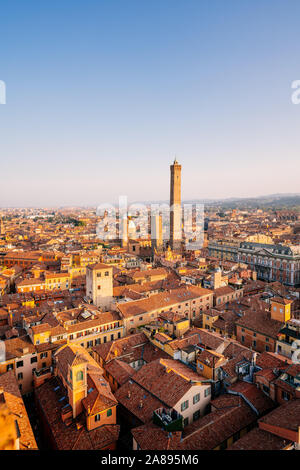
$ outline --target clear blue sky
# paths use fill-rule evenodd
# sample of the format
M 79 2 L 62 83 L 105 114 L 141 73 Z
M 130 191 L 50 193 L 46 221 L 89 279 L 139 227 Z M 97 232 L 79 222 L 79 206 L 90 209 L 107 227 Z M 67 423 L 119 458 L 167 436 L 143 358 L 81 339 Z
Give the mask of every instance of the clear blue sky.
M 182 165 L 182 198 L 243 197 L 282 192 L 300 192 L 300 106 L 291 103 L 291 82 L 300 78 L 300 0 L 51 0 L 2 0 L 0 7 L 0 78 L 7 84 L 7 105 L 0 105 L 0 145 L 1 165 L 0 206 L 41 206 L 87 204 L 117 201 L 119 194 L 126 194 L 130 200 L 169 199 L 169 166 L 175 154 Z

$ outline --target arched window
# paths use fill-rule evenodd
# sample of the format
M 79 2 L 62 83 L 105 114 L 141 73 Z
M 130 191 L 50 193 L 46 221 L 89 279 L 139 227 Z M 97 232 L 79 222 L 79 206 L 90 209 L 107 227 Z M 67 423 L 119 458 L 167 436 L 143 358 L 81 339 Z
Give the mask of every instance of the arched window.
M 76 375 L 76 380 L 78 381 L 82 381 L 83 379 L 83 371 L 78 371 Z

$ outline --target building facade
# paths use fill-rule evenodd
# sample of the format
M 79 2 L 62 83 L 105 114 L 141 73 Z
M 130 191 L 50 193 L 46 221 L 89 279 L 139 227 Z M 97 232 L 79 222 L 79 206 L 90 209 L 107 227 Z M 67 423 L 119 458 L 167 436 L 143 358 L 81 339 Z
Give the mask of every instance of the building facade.
M 278 281 L 286 285 L 293 286 L 300 286 L 300 246 L 293 246 L 277 245 L 263 244 L 248 242 L 242 242 L 238 250 L 238 261 L 250 265 L 251 269 L 256 271 L 258 279 L 259 279 L 271 282 Z
M 89 300 L 95 305 L 102 308 L 102 309 L 107 310 L 110 308 L 113 298 L 113 269 L 111 266 L 101 263 L 97 263 L 87 267 L 86 272 L 86 295 Z

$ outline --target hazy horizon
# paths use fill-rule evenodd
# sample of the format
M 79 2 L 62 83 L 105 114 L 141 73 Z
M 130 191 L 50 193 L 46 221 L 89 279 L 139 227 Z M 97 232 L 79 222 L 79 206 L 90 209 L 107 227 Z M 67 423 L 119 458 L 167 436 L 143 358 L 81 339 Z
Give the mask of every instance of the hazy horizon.
M 221 202 L 225 202 L 224 203 L 232 201 L 233 203 L 236 201 L 258 200 L 262 201 L 266 198 L 270 198 L 272 197 L 280 199 L 285 198 L 289 198 L 300 197 L 300 193 L 279 193 L 275 194 L 262 195 L 250 198 L 247 197 L 243 198 L 230 197 L 226 198 L 215 198 L 207 199 L 203 198 L 201 199 L 197 198 L 191 199 L 183 199 L 181 203 L 188 203 L 191 201 L 203 201 L 207 203 L 207 204 Z M 39 206 L 40 205 L 34 206 L 0 206 L 0 209 L 34 209 L 38 210 L 73 209 L 92 209 L 90 208 L 96 209 L 98 205 L 94 204 L 87 204 L 77 205 L 73 204 L 67 205 L 61 205 L 57 205 Z M 162 199 L 156 200 L 132 200 L 128 199 L 128 204 L 141 203 L 147 204 L 154 203 L 169 203 L 168 199 L 160 200 Z M 102 200 L 99 204 L 107 203 L 114 205 L 118 208 L 118 197 L 112 201 L 106 201 Z
M 292 82 L 300 78 L 300 69 L 298 57 L 300 3 L 293 0 L 258 0 L 175 1 L 171 0 L 149 2 L 114 0 L 108 1 L 80 0 L 46 3 L 37 1 L 25 2 L 18 0 L 1 5 L 0 56 L 0 79 L 6 83 L 7 97 L 5 105 L 0 105 L 1 207 L 54 207 L 95 206 L 103 202 L 117 202 L 119 195 L 127 195 L 129 201 L 169 200 L 169 166 L 176 156 L 182 167 L 182 200 L 203 199 L 248 198 L 281 193 L 297 193 L 299 189 L 300 106 L 291 103 Z

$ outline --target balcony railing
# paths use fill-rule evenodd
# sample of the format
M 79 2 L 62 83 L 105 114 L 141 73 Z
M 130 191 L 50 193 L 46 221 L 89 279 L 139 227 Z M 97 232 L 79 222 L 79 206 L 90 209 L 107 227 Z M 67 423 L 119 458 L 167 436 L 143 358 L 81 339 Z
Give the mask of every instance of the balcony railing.
M 165 430 L 170 432 L 173 431 L 181 431 L 183 428 L 183 419 L 182 415 L 177 412 L 177 411 L 173 409 L 169 409 L 161 407 L 153 412 L 153 422 L 159 426 L 164 428 Z
M 52 373 L 53 369 L 54 368 L 50 366 L 50 367 L 43 368 L 38 370 L 35 370 L 34 373 L 36 377 L 40 377 L 49 373 Z
M 71 340 L 69 336 L 69 341 L 73 342 L 75 341 L 87 339 L 91 339 L 99 335 L 100 334 L 108 334 L 115 331 L 120 330 L 126 328 L 123 326 L 124 325 L 120 326 L 102 331 L 95 332 L 91 332 L 91 333 L 84 335 L 73 338 Z

